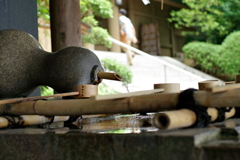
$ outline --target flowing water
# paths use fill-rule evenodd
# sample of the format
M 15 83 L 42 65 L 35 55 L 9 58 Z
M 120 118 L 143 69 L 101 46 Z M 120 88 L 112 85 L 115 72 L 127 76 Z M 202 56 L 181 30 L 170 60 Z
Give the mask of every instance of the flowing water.
M 128 86 L 127 81 L 126 83 L 123 79 L 119 80 L 121 81 L 123 85 L 126 89 L 129 93 L 130 92 Z
M 94 117 L 94 115 L 93 114 L 91 118 L 89 117 L 83 117 L 77 121 L 76 120 L 75 125 L 81 128 L 81 132 L 92 133 L 102 133 L 100 134 L 107 133 L 116 133 L 120 134 L 125 133 L 133 133 L 150 132 L 154 132 L 158 131 L 158 129 L 152 125 L 152 121 L 153 115 L 148 115 L 144 116 L 136 114 L 123 114 L 125 115 L 120 114 L 116 114 L 114 115 L 102 115 Z M 91 119 L 97 119 L 100 121 L 91 121 Z

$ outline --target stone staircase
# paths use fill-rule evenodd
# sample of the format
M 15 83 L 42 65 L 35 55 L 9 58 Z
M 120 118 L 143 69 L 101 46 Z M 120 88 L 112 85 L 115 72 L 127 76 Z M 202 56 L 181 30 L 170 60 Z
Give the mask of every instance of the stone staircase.
M 217 78 L 204 73 L 186 65 L 177 60 L 170 57 L 161 56 L 154 56 L 154 58 L 150 58 L 145 56 L 136 54 L 133 60 L 133 66 L 129 66 L 133 74 L 133 79 L 131 84 L 128 84 L 128 88 L 130 92 L 138 91 L 149 90 L 153 89 L 153 85 L 157 83 L 180 83 L 180 89 L 183 90 L 190 88 L 194 88 L 198 89 L 198 82 L 206 80 L 216 80 Z M 123 64 L 127 65 L 127 58 L 125 53 L 108 52 L 104 51 L 98 51 L 94 50 L 93 52 L 98 56 L 100 60 L 105 58 L 114 59 L 122 63 Z M 126 87 L 120 82 L 116 81 L 103 80 L 103 83 L 122 93 L 126 93 L 127 91 Z M 224 83 L 222 80 L 218 79 L 220 83 Z M 159 62 L 160 59 L 163 63 Z

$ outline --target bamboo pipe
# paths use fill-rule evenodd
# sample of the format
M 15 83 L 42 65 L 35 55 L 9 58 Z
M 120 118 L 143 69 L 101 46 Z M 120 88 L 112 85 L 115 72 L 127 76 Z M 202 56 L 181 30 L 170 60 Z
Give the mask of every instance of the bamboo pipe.
M 181 110 L 168 111 L 161 113 L 156 114 L 153 119 L 153 122 L 155 126 L 161 129 L 173 129 L 189 127 L 196 123 L 197 118 L 196 114 L 192 111 L 188 109 L 179 109 Z M 211 108 L 209 109 L 214 109 L 216 110 L 207 110 L 207 111 L 209 115 L 210 116 L 215 118 L 211 118 L 211 122 L 212 122 L 217 119 L 218 115 L 218 111 L 215 108 Z M 230 110 L 230 112 L 225 112 L 225 119 L 227 119 L 234 116 L 236 112 L 234 107 Z
M 212 87 L 219 86 L 219 81 L 217 80 L 208 80 L 199 82 L 198 83 L 199 90 L 207 90 L 207 89 Z
M 32 125 L 36 125 L 48 123 L 52 121 L 52 117 L 43 116 L 35 115 L 23 115 L 20 117 L 24 120 L 21 120 L 24 122 L 21 124 L 27 126 Z M 53 120 L 53 122 L 63 122 L 68 120 L 69 118 L 69 116 L 55 116 Z
M 77 99 L 84 98 L 90 98 L 92 96 L 97 96 L 98 94 L 98 86 L 96 85 L 86 84 L 84 85 L 74 85 L 73 87 L 73 91 L 78 91 L 79 93 L 78 95 L 72 96 Z
M 9 126 L 9 122 L 6 118 L 2 117 L 0 117 L 0 128 L 4 128 Z
M 100 70 L 97 74 L 98 78 L 101 79 L 106 79 L 111 80 L 122 81 L 122 77 L 119 75 L 115 73 L 105 72 L 101 72 Z
M 153 119 L 153 122 L 155 126 L 161 129 L 171 129 L 182 128 L 191 126 L 196 122 L 197 118 L 196 114 L 192 111 L 188 109 L 179 109 L 181 110 L 169 111 L 165 112 L 156 114 Z
M 35 115 L 23 115 L 19 117 L 10 117 L 13 118 L 16 123 L 20 123 L 19 124 L 24 126 L 37 125 L 48 123 L 52 121 L 52 117 L 41 116 Z M 10 126 L 11 124 L 8 120 L 8 119 L 4 117 L 0 117 L 0 128 L 4 128 Z M 69 116 L 55 116 L 53 122 L 63 122 L 68 120 L 69 118 Z

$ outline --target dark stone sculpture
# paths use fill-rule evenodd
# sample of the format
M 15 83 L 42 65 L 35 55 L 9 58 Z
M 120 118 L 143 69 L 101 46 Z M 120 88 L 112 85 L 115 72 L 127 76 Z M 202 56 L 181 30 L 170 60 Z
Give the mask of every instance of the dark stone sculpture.
M 74 85 L 83 84 L 95 84 L 97 79 L 96 72 L 103 71 L 101 64 L 97 56 L 91 51 L 85 48 L 79 47 L 68 47 L 53 53 L 51 53 L 44 51 L 36 39 L 28 33 L 18 30 L 2 30 L 0 33 L 0 98 L 26 97 L 35 89 L 41 85 L 46 85 L 52 87 L 56 92 L 60 93 L 71 92 Z

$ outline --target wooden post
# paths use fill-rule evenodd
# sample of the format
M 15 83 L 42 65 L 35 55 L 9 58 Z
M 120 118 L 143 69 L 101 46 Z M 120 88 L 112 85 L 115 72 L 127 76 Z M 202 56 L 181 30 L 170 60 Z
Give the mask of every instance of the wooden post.
M 118 6 L 115 5 L 115 1 L 114 0 L 110 0 L 113 5 L 113 18 L 109 18 L 108 21 L 108 26 L 110 35 L 115 39 L 120 40 L 120 35 L 119 24 L 118 17 L 119 11 Z M 112 44 L 111 51 L 114 52 L 121 52 L 120 46 L 119 46 L 116 44 Z
M 52 48 L 52 52 L 59 50 L 68 46 L 81 46 L 81 26 L 80 11 L 80 7 L 79 0 L 50 0 L 50 16 L 51 28 Z

